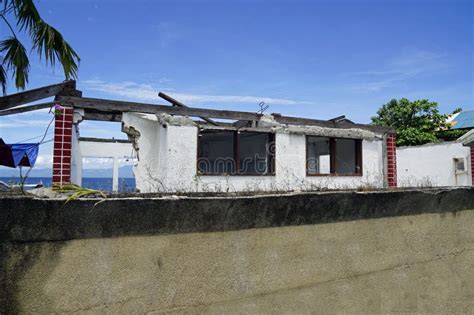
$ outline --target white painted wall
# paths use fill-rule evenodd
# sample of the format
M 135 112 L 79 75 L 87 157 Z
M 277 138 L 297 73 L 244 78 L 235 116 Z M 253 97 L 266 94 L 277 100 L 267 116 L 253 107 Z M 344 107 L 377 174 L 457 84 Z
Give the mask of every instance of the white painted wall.
M 134 165 L 134 172 L 137 189 L 142 192 L 164 191 L 163 183 L 166 179 L 167 168 L 166 157 L 166 130 L 158 121 L 155 115 L 134 113 L 123 113 L 122 120 L 124 126 L 133 128 L 139 132 L 140 136 L 136 139 L 136 143 L 139 148 L 137 155 L 137 159 Z
M 209 192 L 256 191 L 275 191 L 328 189 L 339 189 L 363 187 L 369 187 L 381 188 L 384 184 L 383 176 L 382 139 L 363 140 L 363 176 L 306 176 L 306 143 L 304 135 L 276 132 L 276 176 L 219 176 L 197 175 L 197 149 L 198 127 L 190 125 L 178 125 L 167 124 L 165 128 L 154 115 L 130 113 L 124 113 L 122 119 L 125 126 L 132 126 L 141 133 L 137 141 L 139 148 L 139 159 L 134 167 L 137 188 L 141 192 Z
M 82 182 L 82 158 L 78 140 L 79 136 L 79 126 L 75 120 L 72 128 L 71 147 L 71 183 L 81 186 Z
M 306 145 L 305 136 L 301 135 L 282 133 L 276 133 L 276 156 L 275 163 L 276 169 L 275 176 L 196 176 L 198 191 L 276 191 L 330 189 L 345 189 L 361 187 L 374 187 L 383 188 L 382 153 L 382 140 L 367 141 L 363 140 L 363 176 L 306 176 Z
M 452 142 L 445 142 L 437 144 L 430 144 L 419 146 L 403 147 L 397 148 L 397 169 L 398 187 L 404 187 L 437 186 L 472 186 L 470 170 L 470 148 L 462 145 L 462 143 Z M 464 158 L 467 172 L 456 175 L 453 158 Z

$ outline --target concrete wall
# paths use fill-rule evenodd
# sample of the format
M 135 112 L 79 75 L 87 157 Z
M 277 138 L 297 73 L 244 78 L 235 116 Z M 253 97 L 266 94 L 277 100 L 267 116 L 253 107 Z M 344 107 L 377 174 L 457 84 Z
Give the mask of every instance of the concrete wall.
M 134 173 L 137 189 L 143 192 L 152 191 L 162 191 L 163 181 L 158 175 L 159 173 L 164 179 L 166 176 L 166 165 L 165 161 L 166 153 L 166 130 L 158 122 L 156 116 L 148 114 L 123 113 L 123 123 L 126 128 L 132 128 L 140 134 L 135 140 L 135 147 L 139 148 L 137 152 L 137 162 L 134 166 Z
M 314 193 L 273 196 L 229 198 L 205 198 L 201 197 L 141 199 L 114 199 L 103 202 L 94 207 L 95 200 L 83 200 L 64 205 L 64 201 L 17 198 L 0 198 L 0 281 L 0 313 L 144 314 L 179 313 L 296 313 L 300 314 L 321 313 L 469 313 L 474 307 L 474 231 L 474 191 L 470 189 L 359 193 Z
M 452 142 L 447 142 L 436 144 L 429 144 L 420 146 L 404 147 L 397 148 L 398 187 L 415 187 L 423 186 L 427 187 L 442 186 L 472 186 L 470 159 L 470 148 L 462 145 L 462 143 Z M 456 175 L 453 158 L 463 158 L 465 161 L 466 172 Z
M 363 140 L 363 176 L 306 176 L 306 148 L 305 135 L 285 132 L 276 132 L 275 155 L 276 171 L 274 176 L 213 176 L 197 174 L 197 149 L 198 127 L 190 123 L 181 125 L 168 124 L 165 129 L 154 115 L 137 114 L 125 113 L 122 119 L 127 126 L 132 126 L 141 133 L 137 142 L 140 149 L 139 160 L 134 168 L 137 188 L 143 193 L 150 192 L 222 192 L 245 191 L 299 191 L 323 189 L 342 189 L 362 187 L 379 188 L 384 187 L 384 175 L 383 142 L 381 136 Z
M 82 183 L 82 170 L 83 164 L 82 157 L 80 149 L 79 140 L 80 135 L 79 126 L 74 119 L 72 127 L 71 150 L 71 183 L 79 185 L 83 184 Z M 76 113 L 73 115 L 77 115 Z

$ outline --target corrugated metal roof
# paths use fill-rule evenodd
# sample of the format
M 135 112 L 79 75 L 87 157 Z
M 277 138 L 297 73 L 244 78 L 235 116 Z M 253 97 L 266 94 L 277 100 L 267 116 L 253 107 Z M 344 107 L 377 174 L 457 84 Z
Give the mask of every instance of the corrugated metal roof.
M 454 118 L 451 123 L 452 125 L 452 129 L 461 129 L 474 128 L 474 110 L 467 110 L 461 112 L 455 117 Z

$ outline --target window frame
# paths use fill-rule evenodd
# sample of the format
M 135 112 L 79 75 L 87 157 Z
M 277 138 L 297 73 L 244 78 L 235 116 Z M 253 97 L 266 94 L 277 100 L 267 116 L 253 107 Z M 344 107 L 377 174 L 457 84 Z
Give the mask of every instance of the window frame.
M 363 154 L 362 156 L 363 148 L 362 139 L 358 139 L 338 137 L 318 136 L 309 135 L 305 135 L 305 141 L 306 159 L 305 163 L 306 169 L 306 176 L 324 177 L 331 176 L 363 176 Z M 321 137 L 329 139 L 330 167 L 330 173 L 310 173 L 308 164 L 309 158 L 309 154 L 308 145 L 310 137 Z M 336 148 L 336 139 L 354 140 L 356 145 L 355 150 L 355 165 L 356 169 L 359 169 L 359 172 L 351 173 L 336 173 L 336 163 L 337 165 L 336 156 L 337 153 Z
M 275 176 L 276 174 L 275 164 L 276 158 L 276 148 L 275 143 L 276 139 L 276 135 L 274 132 L 270 132 L 247 130 L 243 131 L 235 130 L 208 129 L 199 129 L 197 135 L 197 147 L 196 172 L 197 176 Z M 234 171 L 233 173 L 204 173 L 199 170 L 200 148 L 201 150 L 200 141 L 200 137 L 203 131 L 212 131 L 233 132 L 233 147 Z M 246 133 L 244 132 L 266 134 L 268 138 L 266 145 L 266 151 L 268 150 L 268 146 L 273 143 L 274 148 L 273 154 L 266 153 L 272 157 L 269 162 L 267 166 L 271 172 L 261 173 L 240 173 L 240 133 Z

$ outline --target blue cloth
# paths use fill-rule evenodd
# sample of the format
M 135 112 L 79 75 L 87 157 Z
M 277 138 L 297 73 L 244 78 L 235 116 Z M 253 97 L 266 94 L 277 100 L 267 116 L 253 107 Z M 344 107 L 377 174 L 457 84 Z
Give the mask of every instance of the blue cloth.
M 19 166 L 33 167 L 37 159 L 39 147 L 39 143 L 8 144 L 5 144 L 1 138 L 0 141 L 0 165 L 15 168 Z

